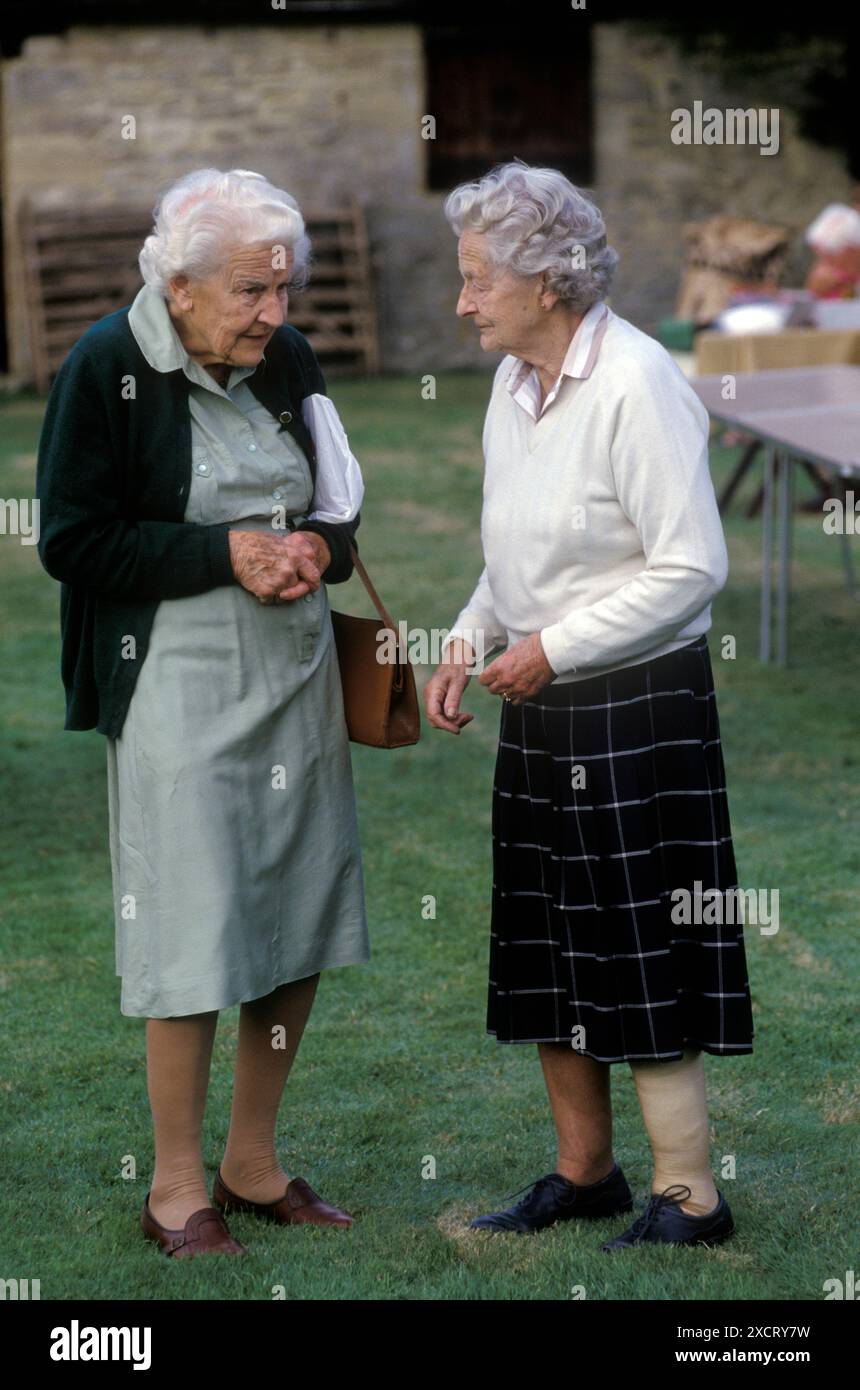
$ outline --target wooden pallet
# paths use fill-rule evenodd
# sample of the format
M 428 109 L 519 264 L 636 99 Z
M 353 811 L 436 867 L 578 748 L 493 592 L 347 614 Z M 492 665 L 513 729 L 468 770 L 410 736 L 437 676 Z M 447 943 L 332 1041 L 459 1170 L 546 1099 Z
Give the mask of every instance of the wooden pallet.
M 132 301 L 142 283 L 138 265 L 139 250 L 152 225 L 151 213 L 143 208 L 101 209 L 95 212 L 38 209 L 26 200 L 19 211 L 19 231 L 34 381 L 43 394 L 73 344 L 92 323 Z M 304 214 L 313 252 L 312 280 L 306 289 L 290 296 L 290 322 L 307 336 L 326 374 L 376 374 L 379 370 L 378 328 L 365 220 L 361 206 L 353 202 L 341 211 L 315 211 Z
M 105 210 L 84 214 L 71 210 L 37 209 L 27 200 L 19 210 L 19 232 L 33 374 L 38 391 L 44 393 L 72 345 L 93 322 L 131 301 L 142 283 L 137 262 L 140 247 L 151 226 L 151 214 L 142 209 Z
M 291 297 L 290 322 L 307 336 L 326 374 L 352 373 L 377 374 L 380 368 L 378 328 L 371 262 L 364 213 L 358 202 L 352 202 L 340 212 L 316 211 L 304 214 L 313 254 L 310 283 L 302 292 Z

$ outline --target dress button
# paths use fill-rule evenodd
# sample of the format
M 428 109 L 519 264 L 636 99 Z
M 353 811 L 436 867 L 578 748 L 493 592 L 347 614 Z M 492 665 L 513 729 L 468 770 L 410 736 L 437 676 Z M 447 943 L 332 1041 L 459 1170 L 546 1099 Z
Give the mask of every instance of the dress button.
M 276 500 L 280 500 L 282 494 L 280 490 L 276 490 L 272 493 L 272 497 Z
M 207 465 L 204 463 L 200 463 L 196 466 L 196 470 L 198 474 L 206 474 L 207 470 Z
M 256 444 L 252 443 L 248 445 L 248 451 L 253 452 L 255 452 L 257 448 Z
M 279 420 L 281 424 L 286 425 L 290 423 L 293 417 L 291 411 L 284 411 L 279 416 Z
M 314 593 L 309 593 L 304 596 L 306 602 L 312 602 L 314 598 Z

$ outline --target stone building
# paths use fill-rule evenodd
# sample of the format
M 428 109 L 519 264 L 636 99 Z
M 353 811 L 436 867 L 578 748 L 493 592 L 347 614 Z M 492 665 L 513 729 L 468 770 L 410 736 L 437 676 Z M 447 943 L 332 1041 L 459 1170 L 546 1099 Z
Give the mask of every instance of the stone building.
M 520 6 L 497 5 L 493 24 L 447 23 L 438 5 L 282 4 L 201 6 L 175 0 L 173 6 L 113 7 L 113 23 L 105 23 L 105 5 L 65 4 L 52 21 L 31 5 L 42 32 L 34 33 L 19 7 L 19 30 L 4 41 L 2 64 L 2 185 L 5 317 L 9 372 L 27 377 L 29 357 L 15 214 L 24 196 L 47 206 L 94 208 L 153 202 L 159 189 L 181 173 L 203 165 L 256 168 L 307 204 L 333 206 L 354 195 L 366 209 L 374 265 L 384 369 L 411 372 L 477 364 L 483 360 L 473 332 L 453 315 L 459 286 L 454 239 L 440 211 L 446 188 L 512 155 L 561 168 L 595 195 L 622 258 L 611 300 L 616 310 L 648 330 L 674 307 L 680 276 L 680 226 L 688 219 L 724 212 L 785 224 L 795 235 L 786 281 L 799 284 L 807 266 L 801 231 L 826 202 L 845 197 L 858 175 L 844 149 L 818 141 L 803 130 L 794 97 L 805 77 L 841 59 L 840 42 L 832 33 L 788 47 L 793 83 L 782 82 L 773 62 L 761 75 L 733 78 L 703 50 L 692 55 L 662 26 L 611 16 L 607 7 L 555 4 L 545 26 L 522 26 Z M 673 144 L 671 112 L 699 100 L 707 107 L 779 108 L 779 152 L 765 155 L 754 144 Z

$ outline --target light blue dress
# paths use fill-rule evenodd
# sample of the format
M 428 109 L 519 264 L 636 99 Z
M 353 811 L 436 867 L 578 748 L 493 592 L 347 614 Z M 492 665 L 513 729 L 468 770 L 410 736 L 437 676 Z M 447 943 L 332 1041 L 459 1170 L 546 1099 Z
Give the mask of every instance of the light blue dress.
M 119 739 L 107 739 L 110 831 L 116 934 L 116 972 L 122 978 L 121 1012 L 131 1016 L 172 1017 L 216 1010 L 268 994 L 279 985 L 327 968 L 367 961 L 370 954 L 351 763 L 326 586 L 292 603 L 265 606 L 237 583 L 158 605 L 148 649 Z M 274 505 L 290 516 L 304 516 L 312 505 L 310 468 L 301 450 L 243 382 L 252 369 L 233 369 L 226 390 L 185 353 L 160 294 L 145 286 L 130 310 L 130 324 L 150 364 L 167 371 L 180 365 L 191 382 L 192 482 L 184 520 L 206 524 L 235 520 L 244 529 L 271 530 Z

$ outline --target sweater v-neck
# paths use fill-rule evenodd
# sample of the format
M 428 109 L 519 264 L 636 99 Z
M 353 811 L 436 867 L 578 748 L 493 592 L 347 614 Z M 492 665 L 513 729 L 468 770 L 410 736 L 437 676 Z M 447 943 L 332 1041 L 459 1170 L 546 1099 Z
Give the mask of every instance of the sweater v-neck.
M 512 402 L 517 421 L 517 428 L 521 433 L 525 447 L 530 457 L 538 454 L 554 437 L 564 418 L 569 425 L 574 396 L 579 393 L 572 388 L 573 378 L 566 378 L 561 384 L 557 395 L 547 411 L 541 413 L 535 421 L 516 402 Z

